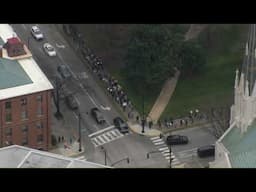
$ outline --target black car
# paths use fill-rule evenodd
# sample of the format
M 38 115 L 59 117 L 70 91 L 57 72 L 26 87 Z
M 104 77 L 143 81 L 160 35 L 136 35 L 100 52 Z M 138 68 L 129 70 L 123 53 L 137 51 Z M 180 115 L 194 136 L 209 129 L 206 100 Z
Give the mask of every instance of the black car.
M 101 111 L 97 108 L 92 108 L 91 110 L 91 114 L 94 119 L 95 119 L 98 124 L 102 124 L 105 123 L 105 120 Z
M 129 133 L 129 129 L 127 123 L 123 121 L 125 120 L 121 119 L 123 118 L 118 117 L 114 118 L 113 122 L 116 128 L 122 133 Z
M 67 104 L 69 108 L 73 110 L 78 109 L 78 104 L 76 100 L 72 94 L 70 94 L 65 97 L 66 104 Z
M 197 149 L 197 153 L 200 158 L 206 157 L 210 157 L 215 155 L 215 146 L 213 145 L 207 145 L 209 146 L 204 146 Z
M 166 140 L 166 143 L 169 145 L 174 145 L 183 144 L 187 144 L 188 142 L 188 138 L 187 136 L 175 135 L 169 135 Z
M 70 72 L 66 66 L 64 65 L 59 65 L 57 68 L 57 70 L 61 75 L 64 79 L 68 79 L 72 77 L 71 73 Z

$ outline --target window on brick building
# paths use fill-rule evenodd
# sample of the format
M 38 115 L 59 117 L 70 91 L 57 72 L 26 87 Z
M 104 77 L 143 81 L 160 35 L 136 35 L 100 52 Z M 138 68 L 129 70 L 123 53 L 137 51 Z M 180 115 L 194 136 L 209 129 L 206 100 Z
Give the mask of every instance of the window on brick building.
M 39 116 L 43 115 L 43 110 L 41 105 L 40 104 L 37 108 L 37 115 Z
M 28 131 L 28 125 L 23 125 L 21 128 L 21 129 L 23 133 L 27 133 Z
M 36 125 L 37 128 L 39 129 L 43 129 L 43 123 L 41 122 L 37 122 Z
M 28 113 L 26 109 L 22 109 L 24 110 L 21 112 L 21 119 L 24 120 L 28 119 Z
M 37 97 L 37 101 L 42 102 L 43 98 L 42 99 L 42 95 L 38 95 Z
M 11 122 L 12 120 L 12 118 L 11 111 L 10 111 L 6 113 L 6 122 Z
M 27 98 L 22 98 L 21 101 L 21 105 L 27 105 Z
M 41 134 L 37 136 L 37 142 L 39 143 L 43 142 L 43 135 Z
M 23 138 L 22 143 L 23 147 L 25 145 L 28 145 L 28 138 L 26 136 L 25 138 Z
M 6 136 L 11 136 L 12 134 L 12 128 L 6 128 L 5 132 Z
M 11 102 L 9 101 L 7 102 L 5 102 L 5 109 L 11 109 Z

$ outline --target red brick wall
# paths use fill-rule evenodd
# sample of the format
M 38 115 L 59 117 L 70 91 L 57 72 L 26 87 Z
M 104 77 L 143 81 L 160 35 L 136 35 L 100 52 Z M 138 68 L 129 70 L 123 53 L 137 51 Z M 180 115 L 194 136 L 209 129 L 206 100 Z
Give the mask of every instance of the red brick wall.
M 5 146 L 6 136 L 5 132 L 7 128 L 12 127 L 12 134 L 11 139 L 13 144 L 22 145 L 24 134 L 22 131 L 22 125 L 28 125 L 28 145 L 26 146 L 33 148 L 37 148 L 35 149 L 41 148 L 45 150 L 49 150 L 51 143 L 50 115 L 51 113 L 51 91 L 46 91 L 9 99 L 0 101 L 0 127 L 1 125 L 0 136 L 1 146 Z M 28 113 L 28 120 L 22 120 L 21 115 L 22 108 L 21 103 L 21 98 L 27 98 L 27 106 L 26 106 Z M 11 105 L 12 121 L 11 123 L 6 123 L 5 104 L 6 101 L 11 101 Z M 38 104 L 37 97 L 38 95 L 42 95 L 43 99 L 42 100 L 43 115 L 38 117 L 37 113 L 37 108 Z M 43 134 L 43 141 L 41 144 L 37 142 L 37 137 L 39 134 Z M 36 123 L 41 121 L 43 124 L 43 129 L 37 128 Z

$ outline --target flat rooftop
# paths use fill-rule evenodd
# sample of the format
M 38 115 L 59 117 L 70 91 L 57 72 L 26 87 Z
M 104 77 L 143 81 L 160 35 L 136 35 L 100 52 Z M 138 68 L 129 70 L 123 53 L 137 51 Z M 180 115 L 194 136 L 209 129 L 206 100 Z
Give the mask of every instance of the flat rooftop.
M 91 162 L 84 160 L 80 160 L 73 158 L 67 157 L 60 155 L 55 154 L 48 152 L 38 150 L 26 147 L 17 145 L 13 145 L 1 148 L 0 149 L 0 168 L 112 168 L 107 166 Z
M 32 56 L 29 58 L 24 58 L 16 60 L 11 60 L 4 58 L 0 58 L 0 100 L 6 99 L 10 98 L 29 94 L 44 91 L 53 89 L 52 85 L 35 61 Z M 10 25 L 6 24 L 0 24 L 0 45 L 3 45 L 7 40 L 7 39 L 12 37 L 15 33 Z

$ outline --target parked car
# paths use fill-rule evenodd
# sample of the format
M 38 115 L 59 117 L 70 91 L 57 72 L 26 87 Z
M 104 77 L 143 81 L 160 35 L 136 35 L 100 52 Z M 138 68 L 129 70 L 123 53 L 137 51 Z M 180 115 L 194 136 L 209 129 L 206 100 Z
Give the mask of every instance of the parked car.
M 187 144 L 188 142 L 189 141 L 187 136 L 175 135 L 169 135 L 166 140 L 167 145 L 174 145 L 183 144 Z
M 44 42 L 43 47 L 45 51 L 48 56 L 56 56 L 56 52 L 54 48 L 51 44 L 47 43 L 45 43 Z
M 105 120 L 101 111 L 97 108 L 92 108 L 91 110 L 91 114 L 94 119 L 95 119 L 98 124 L 102 124 L 105 123 Z
M 125 120 L 121 119 L 123 118 L 118 117 L 114 118 L 113 122 L 116 128 L 122 133 L 129 133 L 129 128 L 127 123 L 123 121 Z
M 31 31 L 32 36 L 37 40 L 42 40 L 43 39 L 43 35 L 38 26 L 32 26 Z
M 197 149 L 197 153 L 200 158 L 208 157 L 216 155 L 215 154 L 215 146 L 213 145 L 206 145 L 208 146 L 204 146 Z
M 71 94 L 70 94 L 66 96 L 65 99 L 66 103 L 69 108 L 73 110 L 78 109 L 78 105 L 77 101 L 73 95 Z
M 72 77 L 72 76 L 68 68 L 64 65 L 59 65 L 57 68 L 57 70 L 61 75 L 64 79 L 68 79 Z

